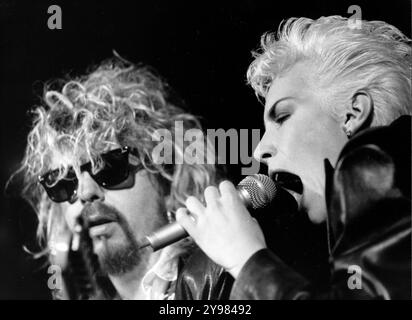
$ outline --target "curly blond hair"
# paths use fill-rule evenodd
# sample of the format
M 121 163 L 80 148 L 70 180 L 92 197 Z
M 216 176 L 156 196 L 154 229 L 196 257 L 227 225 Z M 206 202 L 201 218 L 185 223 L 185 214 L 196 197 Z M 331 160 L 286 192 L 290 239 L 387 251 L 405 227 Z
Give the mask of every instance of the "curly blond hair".
M 170 212 L 185 204 L 186 197 L 193 195 L 202 199 L 202 192 L 206 187 L 217 183 L 217 174 L 215 164 L 190 164 L 186 162 L 169 165 L 155 162 L 151 151 L 158 142 L 156 135 L 156 130 L 165 129 L 173 133 L 176 128 L 175 121 L 183 122 L 183 131 L 194 128 L 201 129 L 201 125 L 196 117 L 184 111 L 172 103 L 173 97 L 170 87 L 150 67 L 133 65 L 115 58 L 103 63 L 89 74 L 64 82 L 60 86 L 61 90 L 46 87 L 43 99 L 43 105 L 35 108 L 33 126 L 28 136 L 27 146 L 20 171 L 24 173 L 25 186 L 23 193 L 35 208 L 39 218 L 38 236 L 47 240 L 52 231 L 51 215 L 59 209 L 59 204 L 52 203 L 38 183 L 38 177 L 51 169 L 56 169 L 56 164 L 51 159 L 61 159 L 57 166 L 59 173 L 57 179 L 63 178 L 71 166 L 78 171 L 82 163 L 91 161 L 93 172 L 97 172 L 102 166 L 101 154 L 118 146 L 128 146 L 136 150 L 139 159 L 144 168 L 150 172 L 168 192 L 166 207 Z M 204 146 L 204 154 L 196 153 L 201 158 L 215 156 L 213 147 L 205 137 Z M 174 154 L 182 154 L 185 146 L 170 140 Z

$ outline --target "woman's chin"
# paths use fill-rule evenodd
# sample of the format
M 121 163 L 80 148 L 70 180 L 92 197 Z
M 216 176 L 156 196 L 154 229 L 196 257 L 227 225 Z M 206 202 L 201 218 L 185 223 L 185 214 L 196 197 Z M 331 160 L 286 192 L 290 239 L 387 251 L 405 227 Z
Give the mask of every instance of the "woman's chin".
M 285 188 L 283 189 L 293 196 L 298 206 L 298 211 L 302 210 L 303 206 L 303 195 L 296 192 L 292 190 Z
M 327 215 L 327 211 L 325 201 L 323 197 L 318 196 L 313 199 L 307 203 L 304 202 L 306 201 L 301 201 L 303 202 L 302 206 L 306 209 L 308 216 L 311 222 L 315 224 L 319 224 L 325 221 L 326 221 Z
M 324 203 L 324 199 L 319 195 L 309 190 L 304 188 L 303 193 L 301 194 L 289 189 L 283 188 L 293 196 L 297 204 L 297 211 L 307 214 L 309 219 L 312 223 L 317 224 L 321 223 L 326 220 L 326 208 L 324 204 L 322 207 L 322 203 Z
M 319 224 L 325 221 L 327 214 L 325 202 L 324 198 L 318 194 L 313 193 L 304 191 L 302 195 L 294 191 L 285 188 L 285 190 L 293 196 L 297 203 L 298 207 L 298 211 L 302 211 L 307 213 L 309 218 L 311 222 L 315 224 Z

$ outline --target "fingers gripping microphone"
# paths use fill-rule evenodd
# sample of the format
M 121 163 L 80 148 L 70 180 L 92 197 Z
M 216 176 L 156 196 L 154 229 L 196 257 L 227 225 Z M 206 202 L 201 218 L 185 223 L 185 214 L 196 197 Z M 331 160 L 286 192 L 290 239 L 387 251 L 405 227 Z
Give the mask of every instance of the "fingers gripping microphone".
M 268 176 L 261 174 L 256 174 L 247 177 L 240 182 L 237 187 L 238 193 L 242 201 L 247 208 L 252 210 L 263 208 L 271 202 L 275 197 L 278 191 L 278 187 L 276 185 Z M 145 237 L 140 248 L 151 246 L 155 251 L 180 240 L 188 236 L 187 232 L 177 222 L 165 226 Z

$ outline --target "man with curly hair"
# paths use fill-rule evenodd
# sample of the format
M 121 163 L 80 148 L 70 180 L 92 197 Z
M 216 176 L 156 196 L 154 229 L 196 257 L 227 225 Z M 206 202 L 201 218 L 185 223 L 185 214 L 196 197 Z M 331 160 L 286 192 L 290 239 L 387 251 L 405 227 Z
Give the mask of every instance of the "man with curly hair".
M 218 183 L 215 164 L 204 164 L 205 157 L 214 157 L 214 151 L 207 140 L 201 142 L 207 148 L 197 148 L 198 161 L 184 162 L 178 164 L 159 161 L 161 155 L 151 152 L 159 143 L 158 130 L 168 130 L 173 138 L 177 130 L 202 129 L 197 119 L 172 103 L 171 89 L 148 67 L 141 67 L 118 61 L 110 61 L 103 64 L 90 74 L 65 82 L 59 90 L 45 89 L 43 106 L 35 108 L 33 126 L 28 136 L 28 142 L 21 168 L 25 182 L 24 195 L 31 203 L 39 216 L 38 236 L 44 242 L 52 264 L 58 260 L 62 246 L 78 225 L 79 216 L 87 219 L 90 226 L 90 235 L 96 255 L 108 285 L 92 298 L 149 299 L 174 299 L 174 284 L 178 274 L 179 263 L 192 246 L 189 240 L 179 242 L 164 249 L 154 252 L 149 248 L 139 249 L 141 239 L 160 227 L 174 221 L 174 211 L 183 204 L 188 196 L 202 197 L 202 190 L 208 185 Z M 166 149 L 174 154 L 162 155 L 162 159 L 183 154 L 186 145 L 172 140 L 162 141 L 171 147 Z M 64 297 L 64 291 L 56 291 L 55 298 Z M 176 120 L 184 125 L 175 126 Z

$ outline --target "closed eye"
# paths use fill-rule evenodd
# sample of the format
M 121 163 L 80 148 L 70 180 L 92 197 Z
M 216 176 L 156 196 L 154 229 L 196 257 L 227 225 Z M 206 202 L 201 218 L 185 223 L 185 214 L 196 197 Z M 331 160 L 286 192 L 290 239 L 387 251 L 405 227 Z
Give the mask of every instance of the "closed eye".
M 296 98 L 288 96 L 278 100 L 272 106 L 268 108 L 268 112 L 266 114 L 264 118 L 266 123 L 267 122 L 273 122 L 278 125 L 280 126 L 281 125 L 291 116 L 293 108 L 288 105 L 284 105 L 284 102 L 288 100 L 293 100 Z
M 283 115 L 276 116 L 274 119 L 274 121 L 275 123 L 280 125 L 284 123 L 290 116 L 290 114 L 281 114 Z

